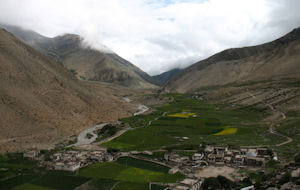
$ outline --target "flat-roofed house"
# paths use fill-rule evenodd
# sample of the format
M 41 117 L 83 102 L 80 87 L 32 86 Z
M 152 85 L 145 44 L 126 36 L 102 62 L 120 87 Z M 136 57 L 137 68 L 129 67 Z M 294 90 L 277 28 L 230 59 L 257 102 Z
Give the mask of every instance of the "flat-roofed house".
M 227 164 L 231 164 L 232 162 L 232 157 L 231 157 L 227 156 L 229 157 L 224 157 L 224 162 Z
M 215 155 L 213 154 L 209 154 L 207 157 L 207 161 L 210 163 L 215 163 L 216 162 Z
M 184 186 L 188 186 L 189 188 L 189 190 L 199 190 L 201 187 L 203 181 L 201 180 L 189 178 L 187 178 L 185 179 L 181 181 L 180 180 L 180 185 Z
M 244 162 L 245 160 L 243 155 L 236 155 L 233 160 L 233 164 L 234 163 L 238 165 L 243 165 L 246 163 Z
M 192 160 L 195 161 L 203 159 L 204 155 L 199 153 L 195 153 L 192 157 Z
M 215 148 L 214 146 L 214 150 L 215 154 L 223 154 L 229 150 L 227 149 L 229 148 L 225 147 L 216 146 Z
M 214 149 L 214 147 L 212 146 L 206 146 L 204 152 L 206 153 L 204 154 L 209 154 L 213 153 Z
M 65 164 L 63 170 L 68 171 L 73 171 L 71 172 L 78 170 L 80 167 L 80 162 L 69 162 Z

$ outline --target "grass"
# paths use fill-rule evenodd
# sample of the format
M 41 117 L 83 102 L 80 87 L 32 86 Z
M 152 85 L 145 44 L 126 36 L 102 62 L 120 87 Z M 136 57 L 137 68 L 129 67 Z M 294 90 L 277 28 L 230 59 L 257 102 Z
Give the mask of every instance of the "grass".
M 50 188 L 62 190 L 71 190 L 80 185 L 88 181 L 90 179 L 83 177 L 74 176 L 60 175 L 51 174 L 47 174 L 31 182 L 31 184 L 45 187 Z
M 73 176 L 67 176 L 62 173 L 60 174 L 56 174 L 34 175 L 20 175 L 10 179 L 3 181 L 0 182 L 0 189 L 39 189 L 44 190 L 48 189 L 69 190 L 73 189 L 78 186 L 88 181 L 89 180 L 88 178 Z
M 24 183 L 26 184 L 23 184 L 12 189 L 13 190 L 57 190 L 55 189 L 46 187 L 35 185 L 28 183 Z
M 88 184 L 89 189 L 102 190 L 111 190 L 113 186 L 117 183 L 117 181 L 108 179 L 92 179 Z
M 279 153 L 279 156 L 289 161 L 293 160 L 294 157 L 296 153 L 300 153 L 300 147 L 299 149 L 300 140 L 299 136 L 300 132 L 300 115 L 296 115 L 289 113 L 290 116 L 286 119 L 282 121 L 279 125 L 275 127 L 277 131 L 292 138 L 294 140 L 290 143 L 279 147 L 275 147 L 275 151 Z
M 263 119 L 271 114 L 266 110 L 248 106 L 234 109 L 227 105 L 221 104 L 214 104 L 192 98 L 188 95 L 169 95 L 164 96 L 173 97 L 175 101 L 160 107 L 157 107 L 155 112 L 150 115 L 145 115 L 141 117 L 131 117 L 124 120 L 136 129 L 128 131 L 119 137 L 111 141 L 103 144 L 108 147 L 120 149 L 127 151 L 132 150 L 155 150 L 166 147 L 189 145 L 196 146 L 203 142 L 214 143 L 221 145 L 226 145 L 230 144 L 237 145 L 270 145 L 283 142 L 285 138 L 281 138 L 275 135 L 269 134 L 268 129 L 268 124 L 264 123 Z M 181 117 L 180 113 L 192 113 L 197 115 L 197 117 Z M 163 112 L 174 113 L 166 116 L 162 116 Z M 227 126 L 235 126 L 227 129 L 223 129 Z M 188 137 L 188 140 L 182 140 L 182 137 Z M 159 118 L 156 120 L 150 120 L 154 118 Z M 150 126 L 148 121 L 152 121 Z M 188 110 L 188 112 L 183 111 L 181 110 Z
M 141 153 L 137 155 L 139 156 L 147 158 L 155 159 L 164 158 L 164 156 L 165 152 L 153 152 L 153 154 L 151 155 Z
M 127 166 L 137 167 L 138 168 L 145 169 L 153 171 L 162 172 L 167 173 L 168 172 L 170 168 L 161 165 L 146 161 L 133 158 L 129 157 L 122 157 L 117 160 L 117 163 Z
M 112 189 L 115 190 L 148 190 L 148 183 L 141 183 L 125 182 L 120 182 Z
M 165 188 L 165 187 L 153 184 L 151 184 L 151 190 L 164 190 Z
M 11 167 L 8 171 L 12 173 L 12 176 L 3 178 L 0 179 L 0 189 L 16 189 L 18 190 L 23 189 L 27 190 L 28 189 L 49 190 L 53 189 L 60 190 L 70 190 L 75 188 L 84 184 L 86 187 L 90 187 L 94 189 L 108 190 L 115 186 L 117 189 L 124 188 L 124 189 L 136 186 L 137 187 L 148 186 L 149 181 L 164 182 L 175 182 L 183 178 L 183 174 L 168 174 L 169 168 L 161 165 L 128 157 L 121 158 L 116 162 L 93 164 L 81 169 L 76 173 L 60 171 L 49 171 L 36 167 L 36 163 L 31 162 L 27 159 L 23 159 L 17 155 L 1 155 L 0 158 L 1 163 L 10 164 L 9 166 Z M 30 169 L 27 168 L 31 165 Z
M 148 165 L 149 163 L 133 161 L 135 160 L 128 161 L 129 165 L 124 164 L 124 160 L 121 161 L 121 163 L 114 162 L 110 163 L 99 163 L 88 166 L 79 170 L 79 175 L 84 177 L 93 178 L 111 179 L 121 181 L 137 183 L 146 183 L 151 181 L 164 182 L 173 182 L 184 177 L 180 174 L 172 174 L 172 175 L 162 172 L 157 171 L 157 167 L 152 166 L 155 164 Z M 135 165 L 137 167 L 129 166 L 131 165 Z M 150 168 L 148 169 L 142 169 L 144 168 Z M 163 167 L 159 165 L 159 167 Z
M 13 177 L 9 179 L 2 181 L 0 181 L 0 189 L 11 189 L 15 187 L 23 184 L 29 182 L 33 181 L 33 180 L 38 178 L 38 176 L 36 175 L 18 175 L 20 176 Z

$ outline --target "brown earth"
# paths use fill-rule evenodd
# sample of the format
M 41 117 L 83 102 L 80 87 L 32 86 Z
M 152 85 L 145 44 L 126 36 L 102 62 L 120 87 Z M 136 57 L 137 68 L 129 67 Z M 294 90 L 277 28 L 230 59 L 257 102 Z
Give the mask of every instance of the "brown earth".
M 166 85 L 164 89 L 165 92 L 176 92 L 185 93 L 194 92 L 204 87 L 215 86 L 221 86 L 233 83 L 244 83 L 250 81 L 272 80 L 286 78 L 300 78 L 300 27 L 282 37 L 272 42 L 256 46 L 232 49 L 225 50 L 193 65 L 187 68 L 174 77 Z
M 155 88 L 157 87 L 153 84 L 157 82 L 153 78 L 131 63 L 111 51 L 107 48 L 99 50 L 95 48 L 90 47 L 81 36 L 73 34 L 67 34 L 51 38 L 41 35 L 33 31 L 20 28 L 21 27 L 0 24 L 0 27 L 4 28 L 32 47 L 43 53 L 68 69 L 72 71 L 73 74 L 79 78 L 84 80 L 108 82 L 110 83 L 117 84 L 131 88 L 138 89 L 151 88 Z
M 0 29 L 0 117 L 0 152 L 9 151 L 17 151 L 34 146 L 40 148 L 48 148 L 72 135 L 77 134 L 83 129 L 100 122 L 106 122 L 115 120 L 121 117 L 130 116 L 135 110 L 137 106 L 132 103 L 126 103 L 121 97 L 135 92 L 120 86 L 97 82 L 89 82 L 79 80 L 66 69 L 41 53 L 30 47 L 3 29 Z

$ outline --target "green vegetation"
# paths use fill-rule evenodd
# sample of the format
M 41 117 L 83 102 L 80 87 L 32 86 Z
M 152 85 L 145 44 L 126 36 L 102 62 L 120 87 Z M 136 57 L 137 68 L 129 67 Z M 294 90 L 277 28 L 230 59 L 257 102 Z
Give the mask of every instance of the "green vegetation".
M 47 189 L 55 189 L 64 190 L 73 189 L 78 186 L 88 181 L 90 179 L 86 178 L 80 177 L 70 175 L 70 172 L 67 176 L 65 173 L 61 172 L 54 173 L 48 172 L 50 173 L 39 175 L 28 175 L 30 174 L 19 175 L 15 177 L 0 181 L 0 189 L 42 189 L 40 190 Z
M 49 187 L 55 189 L 67 190 L 71 190 L 80 185 L 88 181 L 89 179 L 87 178 L 75 176 L 62 175 L 52 174 L 47 174 L 31 182 L 31 184 L 32 184 L 40 186 Z
M 46 187 L 35 185 L 27 183 L 26 183 L 24 184 L 23 184 L 19 186 L 13 188 L 12 190 L 57 190 L 55 189 L 54 189 Z
M 85 189 L 104 190 L 111 190 L 111 189 L 117 182 L 118 181 L 107 179 L 99 179 L 95 178 L 91 180 L 85 184 L 84 183 Z
M 86 138 L 90 139 L 94 136 L 90 133 L 87 133 L 86 136 Z
M 208 178 L 205 179 L 203 185 L 203 189 L 233 189 L 234 185 L 234 183 L 228 179 L 222 176 L 218 176 L 217 178 L 212 177 Z
M 36 175 L 18 175 L 20 176 L 13 177 L 6 180 L 1 180 L 0 183 L 0 189 L 11 189 L 15 187 L 23 184 L 29 182 L 33 181 L 35 179 L 39 177 Z
M 130 166 L 143 169 L 154 171 L 167 173 L 168 172 L 170 168 L 161 165 L 146 161 L 136 159 L 129 157 L 122 157 L 117 160 L 117 163 L 127 166 Z
M 156 171 L 159 169 L 153 165 L 155 164 L 149 164 L 145 162 L 136 161 L 132 160 L 128 161 L 129 164 L 126 167 L 126 163 L 122 159 L 121 163 L 114 162 L 110 163 L 99 163 L 88 166 L 79 170 L 79 175 L 85 177 L 94 178 L 111 179 L 121 181 L 131 182 L 138 183 L 144 183 L 152 181 L 163 182 L 173 182 L 184 177 L 180 174 L 172 174 L 172 175 L 162 172 Z M 134 167 L 129 165 L 136 165 Z M 143 169 L 147 167 L 149 169 Z M 163 167 L 164 166 L 158 166 Z
M 144 154 L 142 153 L 138 154 L 138 156 L 147 158 L 156 159 L 163 158 L 165 153 L 165 151 L 161 152 L 153 152 L 153 154 L 152 155 Z
M 110 142 L 103 144 L 108 147 L 126 150 L 151 150 L 172 147 L 180 147 L 186 145 L 197 147 L 201 142 L 214 143 L 221 145 L 269 145 L 283 142 L 285 139 L 269 133 L 268 130 L 269 125 L 262 120 L 269 115 L 267 110 L 249 106 L 241 108 L 234 109 L 227 105 L 221 104 L 213 104 L 192 98 L 188 95 L 183 95 L 170 94 L 161 96 L 173 97 L 175 101 L 155 109 L 157 110 L 149 115 L 135 116 L 121 120 L 137 129 L 128 131 L 124 134 Z M 188 113 L 192 113 L 196 116 L 187 118 L 175 117 L 170 117 L 162 113 L 183 113 L 182 110 L 189 110 Z M 223 131 L 226 126 L 233 126 L 229 129 L 230 135 L 213 135 Z M 185 140 L 182 140 L 182 137 L 189 137 Z
M 96 131 L 96 132 L 98 136 L 96 140 L 97 141 L 99 141 L 108 137 L 115 135 L 117 132 L 118 130 L 119 132 L 120 128 L 114 125 L 108 124 L 106 125 L 102 128 Z
M 120 182 L 112 189 L 115 190 L 148 190 L 148 183 L 141 183 L 125 182 Z
M 119 120 L 122 121 L 124 123 L 128 123 L 132 128 L 136 128 L 146 126 L 148 126 L 150 121 L 155 119 L 155 118 L 160 116 L 160 113 L 159 113 L 155 112 L 157 113 L 153 113 L 146 115 L 139 115 L 132 117 L 124 118 Z
M 165 188 L 165 187 L 153 184 L 151 184 L 151 190 L 164 190 Z
M 293 140 L 292 142 L 279 147 L 275 147 L 275 151 L 278 152 L 279 156 L 289 161 L 293 161 L 294 156 L 298 153 L 299 154 L 300 154 L 299 143 L 300 145 L 300 140 L 299 136 L 300 132 L 300 114 L 295 114 L 299 112 L 291 111 L 289 111 L 286 119 L 284 120 L 276 126 L 276 131 L 277 131 L 283 134 L 292 138 Z
M 298 153 L 295 157 L 294 159 L 295 163 L 300 164 L 300 154 Z

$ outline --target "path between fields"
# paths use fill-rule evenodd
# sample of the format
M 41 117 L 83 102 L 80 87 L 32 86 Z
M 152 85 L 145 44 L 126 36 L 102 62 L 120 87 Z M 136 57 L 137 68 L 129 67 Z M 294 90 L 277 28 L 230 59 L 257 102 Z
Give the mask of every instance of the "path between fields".
M 269 131 L 271 134 L 275 134 L 275 135 L 283 137 L 287 139 L 286 141 L 278 144 L 275 144 L 275 146 L 281 146 L 292 142 L 293 140 L 293 139 L 280 133 L 276 131 L 274 125 L 275 127 L 276 122 L 270 121 L 272 122 L 269 127 Z M 252 98 L 257 99 L 268 107 L 272 110 L 274 114 L 279 113 L 282 117 L 281 121 L 286 119 L 286 115 L 282 112 L 278 110 L 275 109 L 271 104 L 267 103 L 262 100 L 259 100 L 256 96 L 249 92 L 247 92 Z M 253 145 L 252 147 L 254 147 Z
M 100 145 L 104 143 L 108 142 L 120 136 L 129 130 L 132 130 L 136 128 L 132 128 L 128 127 L 126 128 L 125 128 L 119 131 L 115 134 L 114 135 L 102 140 L 98 142 L 96 142 Z M 143 105 L 140 104 L 138 107 L 138 111 L 133 114 L 134 116 L 142 114 L 145 112 L 146 112 L 150 109 L 147 106 Z M 130 102 L 131 100 L 128 98 L 125 100 Z
M 173 166 L 166 164 L 166 163 L 155 160 L 148 158 L 137 156 L 130 155 L 127 157 L 131 157 L 132 158 L 141 160 L 150 162 L 160 165 L 167 167 L 171 169 L 173 168 Z M 187 176 L 188 174 L 179 169 L 178 172 L 179 172 L 184 175 Z
M 119 131 L 115 134 L 114 135 L 102 140 L 98 142 L 96 143 L 100 145 L 102 144 L 110 141 L 120 136 L 126 132 L 127 131 L 131 129 L 132 128 L 128 127 L 126 128 L 125 128 Z

